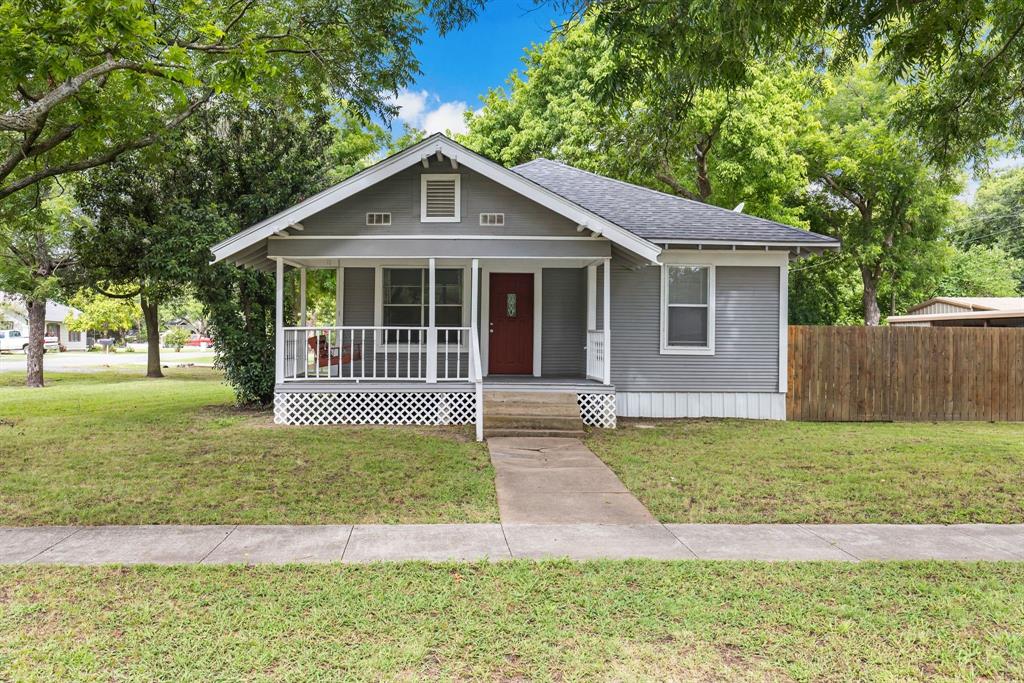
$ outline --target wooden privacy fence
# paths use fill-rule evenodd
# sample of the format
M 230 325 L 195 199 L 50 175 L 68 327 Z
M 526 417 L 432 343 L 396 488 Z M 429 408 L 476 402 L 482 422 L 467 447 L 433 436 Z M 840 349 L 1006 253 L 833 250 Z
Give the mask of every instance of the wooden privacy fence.
M 930 421 L 949 420 L 1024 421 L 1024 328 L 907 327 L 854 327 L 790 326 L 789 339 L 787 417 L 793 420 L 832 421 Z

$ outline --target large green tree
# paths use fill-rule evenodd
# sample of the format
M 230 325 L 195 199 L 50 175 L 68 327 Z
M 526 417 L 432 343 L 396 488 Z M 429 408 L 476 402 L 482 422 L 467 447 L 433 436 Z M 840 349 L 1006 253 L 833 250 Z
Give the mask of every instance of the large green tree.
M 27 312 L 29 329 L 26 382 L 29 387 L 42 387 L 44 383 L 43 363 L 46 301 L 62 293 L 62 277 L 74 267 L 74 256 L 70 249 L 71 234 L 83 225 L 82 217 L 76 212 L 73 198 L 53 182 L 39 185 L 36 192 L 23 194 L 0 206 L 0 290 L 16 294 L 23 300 Z
M 953 236 L 955 242 L 964 247 L 983 245 L 998 247 L 1016 259 L 1024 259 L 1024 167 L 995 172 L 983 179 L 966 214 L 960 222 Z
M 808 214 L 815 229 L 841 239 L 846 257 L 852 260 L 860 276 L 864 323 L 877 326 L 881 318 L 879 299 L 883 287 L 894 293 L 901 288 L 916 291 L 927 287 L 928 274 L 938 268 L 941 246 L 937 241 L 952 222 L 955 195 L 961 187 L 957 177 L 930 163 L 925 149 L 915 136 L 889 127 L 889 113 L 910 97 L 906 89 L 881 78 L 876 64 L 867 62 L 827 79 L 825 95 L 815 100 L 812 109 L 820 124 L 820 133 L 807 149 L 810 178 L 814 184 L 808 199 Z
M 744 201 L 746 210 L 761 216 L 794 223 L 802 221 L 798 204 L 793 200 L 806 186 L 806 164 L 799 152 L 801 138 L 816 126 L 806 107 L 814 77 L 811 72 L 786 66 L 754 65 L 749 85 L 738 88 L 703 88 L 667 93 L 663 88 L 640 92 L 626 104 L 596 100 L 593 89 L 616 60 L 609 40 L 595 32 L 591 22 L 582 22 L 554 35 L 544 44 L 530 48 L 524 58 L 525 72 L 510 75 L 507 89 L 490 90 L 480 113 L 469 119 L 469 132 L 460 139 L 468 146 L 510 165 L 543 155 L 593 171 L 659 188 L 676 195 L 731 208 Z
M 147 3 L 140 0 L 0 0 L 0 199 L 48 178 L 107 164 L 123 154 L 152 145 L 214 99 L 259 102 L 300 109 L 326 97 L 344 99 L 361 112 L 394 113 L 386 94 L 407 85 L 418 70 L 412 50 L 423 29 L 424 8 L 442 32 L 472 19 L 480 0 L 232 0 L 161 0 Z
M 975 245 L 965 249 L 950 248 L 945 269 L 938 282 L 934 294 L 938 296 L 997 297 L 1010 297 L 1022 295 L 1021 283 L 1024 278 L 1024 259 L 1014 257 L 998 246 Z
M 1024 137 L 1024 3 L 1001 0 L 935 0 L 920 2 L 902 0 L 794 2 L 790 0 L 727 0 L 664 2 L 641 0 L 567 0 L 561 4 L 595 17 L 597 28 L 612 41 L 615 62 L 598 85 L 605 96 L 627 102 L 654 89 L 679 92 L 746 85 L 752 80 L 752 65 L 798 50 L 808 63 L 835 71 L 873 56 L 887 80 L 917 89 L 917 98 L 893 111 L 899 121 L 913 125 L 927 142 L 928 155 L 948 163 L 966 155 L 984 158 L 989 139 L 1008 136 L 1020 150 Z
M 78 231 L 73 245 L 93 288 L 106 292 L 110 283 L 121 286 L 112 296 L 139 295 L 146 326 L 149 355 L 147 376 L 160 377 L 159 307 L 193 289 L 210 311 L 211 325 L 226 355 L 231 353 L 231 343 L 266 342 L 266 330 L 250 330 L 251 340 L 234 337 L 227 322 L 242 314 L 241 328 L 247 328 L 244 306 L 261 302 L 261 297 L 244 289 L 253 287 L 266 297 L 266 277 L 242 275 L 232 279 L 230 266 L 208 267 L 208 248 L 218 240 L 322 188 L 334 164 L 356 164 L 369 148 L 366 133 L 357 126 L 331 124 L 329 111 L 288 114 L 270 108 L 221 105 L 198 114 L 176 138 L 146 154 L 133 154 L 90 174 L 77 193 L 84 209 L 93 219 L 91 229 Z

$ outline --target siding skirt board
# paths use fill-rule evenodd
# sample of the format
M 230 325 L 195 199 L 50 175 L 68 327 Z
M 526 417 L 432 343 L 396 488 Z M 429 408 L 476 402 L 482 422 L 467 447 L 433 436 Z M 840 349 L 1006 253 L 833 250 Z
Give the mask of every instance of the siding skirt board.
M 668 418 L 736 418 L 778 420 L 786 420 L 786 395 L 781 393 L 755 392 L 620 392 L 616 396 L 616 414 L 621 417 Z

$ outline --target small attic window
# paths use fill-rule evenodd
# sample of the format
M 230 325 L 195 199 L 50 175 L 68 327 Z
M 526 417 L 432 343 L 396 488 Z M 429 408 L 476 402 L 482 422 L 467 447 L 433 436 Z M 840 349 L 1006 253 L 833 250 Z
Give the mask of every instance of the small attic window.
M 504 213 L 479 213 L 479 226 L 503 226 L 505 223 L 505 217 Z
M 374 212 L 366 214 L 366 226 L 390 226 L 392 222 L 390 212 Z
M 460 174 L 422 174 L 421 179 L 421 222 L 459 222 L 461 218 L 460 213 Z

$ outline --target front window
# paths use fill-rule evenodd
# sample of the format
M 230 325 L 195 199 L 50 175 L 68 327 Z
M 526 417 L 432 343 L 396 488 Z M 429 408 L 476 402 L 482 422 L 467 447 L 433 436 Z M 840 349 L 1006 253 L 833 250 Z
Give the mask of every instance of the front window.
M 382 324 L 386 327 L 426 327 L 429 323 L 429 273 L 428 269 L 384 268 L 382 272 Z M 463 269 L 435 269 L 435 314 L 437 327 L 461 327 L 463 319 Z M 387 341 L 391 343 L 398 341 L 417 343 L 419 339 L 419 332 L 407 332 L 387 331 Z M 439 338 L 442 342 L 445 338 L 439 332 Z
M 45 330 L 45 335 L 49 337 L 59 337 L 59 333 L 60 329 L 59 323 L 46 323 Z
M 662 351 L 680 353 L 713 351 L 714 291 L 714 272 L 711 266 L 683 265 L 666 265 L 663 270 Z

